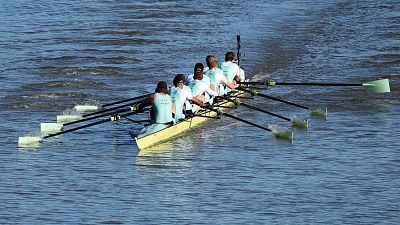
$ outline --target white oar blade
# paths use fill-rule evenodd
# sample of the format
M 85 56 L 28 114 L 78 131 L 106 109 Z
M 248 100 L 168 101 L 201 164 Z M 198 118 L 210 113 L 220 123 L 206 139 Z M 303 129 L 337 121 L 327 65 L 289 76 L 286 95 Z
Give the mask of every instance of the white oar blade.
M 91 112 L 100 110 L 100 107 L 95 105 L 78 105 L 74 107 L 75 110 L 79 112 Z
M 82 119 L 82 117 L 77 115 L 58 115 L 57 118 L 57 123 L 65 123 L 74 121 Z
M 365 90 L 365 91 L 375 93 L 385 93 L 390 92 L 390 87 L 389 80 L 387 79 L 382 79 L 380 80 L 373 81 L 366 83 L 364 83 L 363 86 Z
M 63 125 L 59 123 L 41 123 L 41 132 L 48 134 L 56 133 L 62 131 L 63 127 Z
M 18 147 L 35 147 L 39 146 L 40 142 L 42 142 L 43 139 L 41 137 L 35 136 L 26 136 L 24 137 L 19 137 L 18 140 Z

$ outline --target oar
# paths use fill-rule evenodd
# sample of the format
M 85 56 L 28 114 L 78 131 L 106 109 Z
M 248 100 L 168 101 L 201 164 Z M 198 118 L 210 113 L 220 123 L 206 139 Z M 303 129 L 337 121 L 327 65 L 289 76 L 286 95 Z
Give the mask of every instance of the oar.
M 121 103 L 128 102 L 143 98 L 147 97 L 150 94 L 147 94 L 143 95 L 126 99 L 113 102 L 105 104 L 100 106 L 87 104 L 82 105 L 78 105 L 74 107 L 75 110 L 79 112 L 90 112 L 100 110 L 112 105 L 120 104 Z
M 243 106 L 252 109 L 268 114 L 279 118 L 288 121 L 292 123 L 290 124 L 294 127 L 308 128 L 308 119 L 304 118 L 289 118 L 267 111 L 251 105 L 241 102 L 237 100 L 234 100 L 228 97 L 224 96 L 219 96 L 228 101 L 234 102 L 233 103 L 237 106 Z
M 240 68 L 240 50 L 241 46 L 240 35 L 237 35 L 237 64 Z
M 90 113 L 85 114 L 81 116 L 79 115 L 58 115 L 57 118 L 57 123 L 67 123 L 73 121 L 79 120 L 83 118 L 95 115 L 104 113 L 105 112 L 109 112 L 118 109 L 132 106 L 132 105 L 142 102 L 140 101 L 136 101 L 136 102 L 124 104 L 119 106 L 102 110 Z
M 259 93 L 255 91 L 254 91 L 239 87 L 238 90 L 244 91 L 250 93 L 254 96 L 260 96 L 269 99 L 277 101 L 291 105 L 297 107 L 309 110 L 311 115 L 319 117 L 323 119 L 327 119 L 327 108 L 325 107 L 309 107 L 301 105 L 288 101 L 284 100 L 271 96 L 264 94 Z
M 273 133 L 275 137 L 283 139 L 292 141 L 293 139 L 293 132 L 286 129 L 273 129 L 267 128 L 251 122 L 238 117 L 232 115 L 217 109 L 215 109 L 209 106 L 204 106 L 203 108 L 216 112 L 219 115 L 223 115 L 239 121 L 255 127 L 259 128 L 263 130 L 268 131 Z
M 282 82 L 269 81 L 255 82 L 239 82 L 240 84 L 255 85 L 264 85 L 268 86 L 285 85 L 296 85 L 323 86 L 361 86 L 363 87 L 365 91 L 375 93 L 383 93 L 390 92 L 390 87 L 389 80 L 387 79 L 379 79 L 381 80 L 377 80 L 365 83 L 320 83 L 314 82 L 308 83 L 304 83 Z
M 76 127 L 66 130 L 51 134 L 46 135 L 41 137 L 37 136 L 29 136 L 19 137 L 18 142 L 18 146 L 21 147 L 34 147 L 44 141 L 44 139 L 57 136 L 63 134 L 68 133 L 86 128 L 100 124 L 112 121 L 118 121 L 120 118 L 129 116 L 138 113 L 138 111 L 135 111 L 131 112 L 119 115 L 115 115 L 110 118 L 101 120 L 84 125 Z
M 135 111 L 137 110 L 137 106 L 136 104 L 141 102 L 142 101 L 138 101 L 133 103 L 122 105 L 117 107 L 111 108 L 82 116 L 87 118 L 83 118 L 76 120 L 71 121 L 64 123 L 41 123 L 41 132 L 46 133 L 52 133 L 61 131 L 65 126 L 67 126 L 92 120 L 111 115 L 125 112 L 130 111 Z M 123 109 L 120 108 L 125 108 Z M 93 115 L 98 115 L 96 116 Z

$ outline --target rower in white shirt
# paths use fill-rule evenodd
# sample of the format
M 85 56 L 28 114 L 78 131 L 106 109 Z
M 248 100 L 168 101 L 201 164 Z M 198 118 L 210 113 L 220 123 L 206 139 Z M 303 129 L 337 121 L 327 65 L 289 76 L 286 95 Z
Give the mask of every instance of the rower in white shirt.
M 217 67 L 224 71 L 224 76 L 227 77 L 227 78 L 229 82 L 233 82 L 235 79 L 235 77 L 239 77 L 240 79 L 241 73 L 239 66 L 233 62 L 235 58 L 235 54 L 232 52 L 227 52 L 225 55 L 225 62 L 219 63 Z
M 194 79 L 189 85 L 192 91 L 193 96 L 197 99 L 202 101 L 204 103 L 208 103 L 212 104 L 212 102 L 213 98 L 210 98 L 210 96 L 214 97 L 219 95 L 216 91 L 212 90 L 211 90 L 209 85 L 203 81 L 204 77 L 203 71 L 204 65 L 198 62 L 195 66 L 194 71 L 195 69 L 194 78 L 193 76 Z M 196 112 L 200 109 L 200 107 L 194 106 L 193 107 L 193 111 Z
M 211 56 L 208 61 L 208 64 L 209 70 L 204 74 L 210 78 L 210 88 L 215 91 L 217 91 L 220 95 L 224 95 L 225 93 L 224 85 L 231 89 L 235 89 L 236 85 L 228 80 L 224 75 L 223 71 L 217 67 L 218 65 L 218 61 L 216 57 L 215 56 Z
M 204 105 L 203 102 L 193 97 L 191 89 L 187 86 L 185 84 L 185 77 L 183 74 L 179 74 L 177 75 L 176 75 L 173 81 L 174 87 L 173 87 L 169 90 L 169 94 L 172 98 L 172 100 L 175 106 L 175 121 L 177 121 L 181 120 L 185 118 L 185 113 L 183 112 L 188 112 L 192 110 L 192 104 L 200 105 L 200 106 Z

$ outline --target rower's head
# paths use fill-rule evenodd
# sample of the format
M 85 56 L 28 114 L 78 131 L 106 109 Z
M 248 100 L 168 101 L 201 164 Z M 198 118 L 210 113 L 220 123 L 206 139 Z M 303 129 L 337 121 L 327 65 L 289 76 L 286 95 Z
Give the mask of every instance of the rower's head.
M 157 86 L 155 90 L 156 93 L 161 93 L 168 94 L 168 90 L 167 83 L 165 81 L 161 81 L 157 83 Z
M 233 61 L 235 57 L 235 54 L 232 52 L 227 52 L 225 55 L 225 60 L 226 62 L 231 61 Z
M 208 55 L 205 60 L 207 67 L 209 64 L 210 58 L 214 57 L 216 57 L 212 55 Z
M 208 58 L 207 65 L 210 69 L 217 67 L 218 63 L 217 57 L 213 56 L 211 56 Z
M 184 74 L 177 74 L 174 79 L 173 82 L 174 86 L 180 88 L 181 90 L 184 86 L 185 80 L 185 78 Z
M 197 63 L 194 68 L 194 74 L 193 78 L 196 80 L 201 80 L 203 79 L 203 75 L 204 65 L 201 63 Z

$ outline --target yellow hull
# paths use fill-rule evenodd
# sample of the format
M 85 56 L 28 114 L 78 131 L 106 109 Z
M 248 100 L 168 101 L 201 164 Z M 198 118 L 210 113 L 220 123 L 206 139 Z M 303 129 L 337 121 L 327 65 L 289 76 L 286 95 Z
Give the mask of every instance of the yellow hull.
M 214 118 L 206 118 L 209 117 L 216 117 L 218 116 L 216 112 L 207 110 L 207 111 L 202 113 L 197 116 L 192 117 L 152 134 L 139 138 L 135 138 L 137 146 L 141 150 L 155 145 L 163 142 L 190 129 L 195 127 L 209 120 L 211 120 Z M 223 112 L 230 109 L 224 107 L 234 107 L 234 103 L 225 101 L 213 106 L 214 108 L 218 108 Z M 234 100 L 236 96 L 244 96 L 247 94 L 244 92 L 237 92 L 234 96 L 230 97 Z

